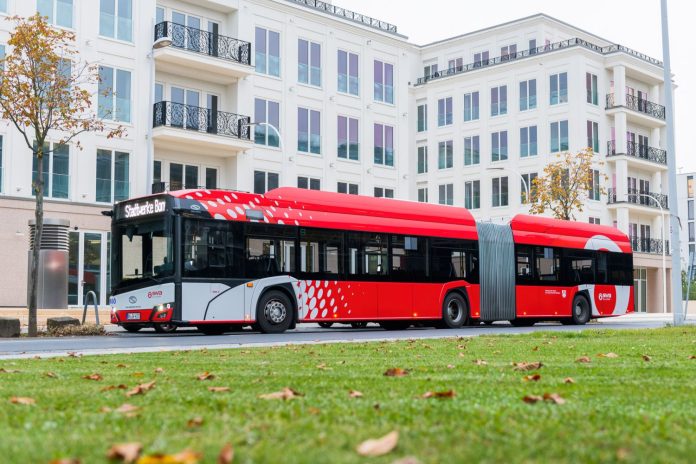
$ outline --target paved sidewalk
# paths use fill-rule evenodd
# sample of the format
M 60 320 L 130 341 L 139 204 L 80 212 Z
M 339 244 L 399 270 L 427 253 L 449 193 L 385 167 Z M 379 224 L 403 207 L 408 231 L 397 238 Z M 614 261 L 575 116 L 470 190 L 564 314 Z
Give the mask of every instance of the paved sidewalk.
M 62 317 L 67 316 L 76 318 L 82 321 L 83 309 L 73 309 L 47 310 L 38 310 L 37 319 L 39 329 L 46 327 L 47 319 L 53 317 Z M 28 325 L 28 312 L 26 308 L 0 308 L 0 317 L 19 318 L 21 326 L 24 328 Z M 110 310 L 105 307 L 99 310 L 99 322 L 103 325 L 110 325 Z M 94 307 L 89 307 L 87 312 L 86 323 L 96 323 Z

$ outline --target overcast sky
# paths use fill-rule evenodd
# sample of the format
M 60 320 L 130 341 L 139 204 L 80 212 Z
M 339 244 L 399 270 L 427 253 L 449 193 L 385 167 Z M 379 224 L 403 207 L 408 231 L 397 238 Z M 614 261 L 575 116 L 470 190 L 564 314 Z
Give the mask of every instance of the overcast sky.
M 334 0 L 335 4 L 397 25 L 400 33 L 408 36 L 411 42 L 423 44 L 538 13 L 545 13 L 611 41 L 630 47 L 655 58 L 662 59 L 660 12 L 660 0 L 584 0 L 575 2 L 543 0 L 490 0 L 483 2 L 468 0 Z M 675 91 L 677 160 L 677 168 L 683 168 L 683 172 L 696 170 L 695 150 L 689 148 L 693 143 L 695 118 L 693 114 L 696 109 L 696 56 L 690 54 L 694 52 L 693 43 L 688 37 L 690 27 L 694 27 L 692 8 L 696 6 L 692 0 L 669 0 L 669 17 L 672 70 L 678 87 Z

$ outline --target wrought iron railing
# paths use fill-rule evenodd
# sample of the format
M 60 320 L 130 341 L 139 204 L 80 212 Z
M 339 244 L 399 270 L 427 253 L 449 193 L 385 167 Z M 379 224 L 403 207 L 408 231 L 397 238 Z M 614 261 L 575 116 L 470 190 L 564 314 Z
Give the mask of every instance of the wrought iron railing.
M 251 44 L 241 40 L 202 30 L 172 22 L 164 21 L 155 25 L 154 36 L 155 41 L 165 38 L 169 38 L 172 42 L 172 46 L 189 51 L 236 62 L 247 65 L 251 65 Z
M 638 97 L 634 95 L 627 94 L 625 106 L 631 110 L 643 113 L 661 120 L 665 120 L 665 108 L 664 106 Z M 614 94 L 607 94 L 606 99 L 606 110 L 620 106 L 616 100 Z
M 668 199 L 667 195 L 651 192 L 643 191 L 636 189 L 627 188 L 627 193 L 625 199 L 620 199 L 616 189 L 612 188 L 607 190 L 608 196 L 608 204 L 613 204 L 626 202 L 647 207 L 668 209 Z
M 199 190 L 208 189 L 212 187 L 193 185 L 187 185 L 182 181 L 177 181 L 165 182 L 161 181 L 159 182 L 153 182 L 152 187 L 152 194 L 165 193 L 171 191 L 176 191 L 186 189 L 195 189 Z
M 656 239 L 648 238 L 630 237 L 631 245 L 634 252 L 654 254 L 662 254 L 664 249 L 665 254 L 671 254 L 671 250 L 669 245 L 669 241 L 664 241 Z
M 625 155 L 638 158 L 660 164 L 667 165 L 667 154 L 666 150 L 646 145 L 642 145 L 631 141 L 627 141 L 627 148 L 626 153 L 617 153 L 616 146 L 616 141 L 608 141 L 607 144 L 608 149 L 607 152 L 607 156 Z
M 153 127 L 167 126 L 230 137 L 246 140 L 250 140 L 250 117 L 226 112 L 166 101 L 161 101 L 154 104 L 153 119 Z
M 356 13 L 350 10 L 333 5 L 330 2 L 317 0 L 288 0 L 288 1 L 322 11 L 332 15 L 356 22 L 390 33 L 397 34 L 397 26 L 362 14 Z
M 463 73 L 478 69 L 529 57 L 564 49 L 575 47 L 581 47 L 605 55 L 618 52 L 625 53 L 657 66 L 662 67 L 662 62 L 624 46 L 616 44 L 612 44 L 604 47 L 596 45 L 579 38 L 572 38 L 570 39 L 545 45 L 538 47 L 520 51 L 519 52 L 455 67 L 440 71 L 421 77 L 417 79 L 416 85 L 421 85 L 427 83 L 428 81 Z

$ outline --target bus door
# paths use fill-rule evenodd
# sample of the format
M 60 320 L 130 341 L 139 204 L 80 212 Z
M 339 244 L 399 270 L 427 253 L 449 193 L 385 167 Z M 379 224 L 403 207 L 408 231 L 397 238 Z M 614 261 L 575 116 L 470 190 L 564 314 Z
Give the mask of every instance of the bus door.
M 347 243 L 347 273 L 348 279 L 345 283 L 345 289 L 346 301 L 340 313 L 340 318 L 355 319 L 374 319 L 379 317 L 379 295 L 380 287 L 385 283 L 387 276 L 387 238 L 386 234 L 366 233 L 349 233 Z

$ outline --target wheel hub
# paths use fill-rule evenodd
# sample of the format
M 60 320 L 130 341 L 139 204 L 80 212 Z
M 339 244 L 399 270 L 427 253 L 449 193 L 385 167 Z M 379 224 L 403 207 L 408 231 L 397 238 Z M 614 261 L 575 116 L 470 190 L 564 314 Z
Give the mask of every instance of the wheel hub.
M 453 322 L 458 322 L 462 314 L 462 310 L 460 304 L 455 300 L 449 301 L 448 308 L 447 307 L 449 319 Z
M 285 320 L 287 313 L 285 305 L 281 302 L 277 300 L 271 300 L 266 303 L 264 310 L 266 319 L 270 322 L 274 324 L 280 324 Z

